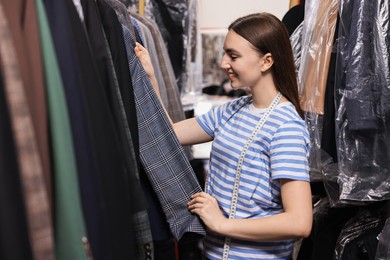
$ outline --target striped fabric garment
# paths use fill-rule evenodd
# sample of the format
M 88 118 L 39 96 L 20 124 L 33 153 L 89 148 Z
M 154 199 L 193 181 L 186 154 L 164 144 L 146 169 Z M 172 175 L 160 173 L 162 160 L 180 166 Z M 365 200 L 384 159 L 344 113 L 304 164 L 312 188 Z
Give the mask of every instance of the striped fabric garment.
M 240 185 L 236 214 L 235 218 L 259 218 L 283 212 L 281 201 L 279 179 L 284 178 L 297 180 L 310 181 L 309 173 L 308 158 L 310 147 L 309 135 L 305 123 L 298 115 L 292 103 L 285 102 L 278 105 L 258 133 L 250 148 L 246 154 L 241 172 Z M 251 97 L 246 96 L 234 100 L 197 117 L 198 121 L 204 130 L 214 138 L 209 166 L 209 175 L 206 183 L 208 192 L 217 199 L 224 215 L 228 217 L 230 209 L 232 190 L 239 155 L 257 123 L 267 109 L 256 109 L 251 102 Z M 287 259 L 291 256 L 293 241 L 271 242 L 251 242 L 232 239 L 230 248 L 229 259 Z M 221 259 L 224 241 L 224 237 L 209 233 L 205 240 L 206 255 L 210 259 Z

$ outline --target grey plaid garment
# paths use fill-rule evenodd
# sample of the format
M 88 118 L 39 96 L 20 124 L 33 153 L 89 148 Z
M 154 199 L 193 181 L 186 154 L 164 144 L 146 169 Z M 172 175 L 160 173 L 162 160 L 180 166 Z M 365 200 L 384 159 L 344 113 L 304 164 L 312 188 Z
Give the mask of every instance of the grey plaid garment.
M 192 194 L 202 191 L 194 172 L 175 134 L 152 86 L 141 64 L 134 53 L 135 42 L 133 36 L 128 28 L 122 26 L 128 56 L 129 66 L 133 84 L 136 104 L 140 143 L 140 159 L 149 180 L 158 198 L 166 217 L 173 235 L 178 241 L 185 232 L 192 232 L 204 235 L 205 231 L 204 227 L 197 216 L 190 213 L 187 208 L 187 204 Z
M 165 106 L 165 107 L 171 118 L 173 122 L 177 122 L 185 119 L 185 115 L 180 97 L 179 88 L 177 84 L 173 69 L 164 40 L 158 28 L 156 23 L 150 19 L 137 15 L 139 14 L 130 13 L 131 19 L 139 25 L 147 26 L 145 32 L 148 31 L 152 38 L 151 40 L 153 41 L 156 49 L 156 57 L 158 60 L 159 66 L 162 74 L 162 78 L 165 83 L 166 93 L 168 101 L 169 106 Z M 184 150 L 189 160 L 193 158 L 192 152 L 189 146 L 184 146 Z M 160 85 L 159 84 L 160 94 L 162 94 Z M 152 55 L 151 51 L 152 50 L 148 48 L 150 54 Z
M 138 24 L 142 24 L 148 28 L 156 47 L 157 57 L 159 61 L 160 67 L 162 73 L 166 88 L 168 99 L 169 106 L 167 110 L 173 122 L 176 122 L 185 119 L 185 115 L 180 98 L 179 88 L 177 84 L 173 68 L 169 56 L 168 51 L 165 45 L 164 40 L 158 28 L 156 23 L 152 20 L 141 16 L 135 13 L 130 13 L 134 20 L 138 20 Z
M 129 12 L 124 4 L 117 0 L 105 0 L 115 11 L 121 24 L 130 30 L 131 34 L 134 35 L 136 30 L 145 25 L 142 35 L 140 32 L 140 38 L 144 40 L 143 44 L 149 51 L 155 71 L 159 87 L 161 99 L 173 122 L 176 122 L 185 119 L 185 115 L 180 98 L 179 88 L 177 84 L 172 65 L 166 48 L 164 42 L 164 40 L 156 24 L 151 20 L 146 19 L 143 17 L 136 14 L 131 14 Z M 183 147 L 183 148 L 187 157 L 189 160 L 193 158 L 190 146 Z M 149 41 L 145 34 L 151 34 Z M 152 54 L 153 50 L 157 53 L 154 55 Z M 155 46 L 146 46 L 151 44 Z M 156 64 L 159 67 L 155 67 Z

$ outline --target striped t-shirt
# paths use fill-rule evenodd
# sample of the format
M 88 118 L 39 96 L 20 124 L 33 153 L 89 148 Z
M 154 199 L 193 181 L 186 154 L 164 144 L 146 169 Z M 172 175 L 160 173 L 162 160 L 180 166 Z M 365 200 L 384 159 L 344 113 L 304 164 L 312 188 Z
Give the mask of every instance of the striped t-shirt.
M 259 218 L 283 212 L 281 199 L 279 179 L 283 178 L 297 180 L 310 181 L 308 161 L 308 156 L 310 148 L 309 137 L 305 122 L 301 119 L 292 103 L 285 102 L 278 105 L 271 114 L 266 122 L 257 134 L 246 154 L 241 172 L 238 200 L 235 218 Z M 244 146 L 266 109 L 258 109 L 253 106 L 250 95 L 238 98 L 197 117 L 197 121 L 206 132 L 214 138 L 209 165 L 209 172 L 206 184 L 206 191 L 216 198 L 225 217 L 229 215 L 232 191 L 238 159 Z M 232 239 L 229 254 L 229 259 L 287 259 L 291 256 L 293 241 L 269 242 L 255 242 Z M 213 233 L 208 233 L 205 240 L 205 248 L 206 256 L 210 259 L 222 259 L 222 251 L 225 238 Z

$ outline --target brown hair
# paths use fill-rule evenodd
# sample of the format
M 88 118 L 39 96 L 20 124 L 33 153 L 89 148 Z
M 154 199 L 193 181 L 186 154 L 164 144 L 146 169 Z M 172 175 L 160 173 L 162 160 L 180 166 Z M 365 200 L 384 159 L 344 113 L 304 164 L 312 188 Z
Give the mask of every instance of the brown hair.
M 278 18 L 271 14 L 267 13 L 255 13 L 237 19 L 227 28 L 233 31 L 245 39 L 253 45 L 261 55 L 269 53 L 271 54 L 274 60 L 272 68 L 272 74 L 277 90 L 281 92 L 290 102 L 292 102 L 300 116 L 303 118 L 303 113 L 299 101 L 295 64 L 288 32 L 285 26 Z

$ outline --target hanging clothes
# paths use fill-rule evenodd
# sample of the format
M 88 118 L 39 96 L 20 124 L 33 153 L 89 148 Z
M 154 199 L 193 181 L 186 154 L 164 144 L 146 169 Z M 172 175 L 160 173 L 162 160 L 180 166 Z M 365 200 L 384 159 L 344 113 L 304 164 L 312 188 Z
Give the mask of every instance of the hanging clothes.
M 327 84 L 329 79 L 328 74 L 331 57 L 337 24 L 338 4 L 337 0 L 323 2 L 313 1 L 306 1 L 305 6 L 305 19 L 295 30 L 290 37 L 296 65 L 301 107 L 305 113 L 305 119 L 307 123 L 311 138 L 312 146 L 310 157 L 311 173 L 311 179 L 315 181 L 324 179 L 321 172 L 323 165 L 335 162 L 333 158 L 322 149 L 321 144 L 321 140 L 322 136 L 333 129 L 323 129 L 324 115 L 326 95 L 331 93 L 327 89 Z M 332 99 L 326 105 L 331 105 Z M 329 125 L 327 117 L 325 124 Z
M 177 83 L 175 79 L 173 67 L 162 36 L 160 31 L 156 23 L 152 20 L 141 16 L 133 12 L 129 14 L 146 26 L 149 30 L 156 48 L 156 53 L 158 60 L 159 67 L 165 84 L 167 95 L 168 100 L 166 108 L 173 122 L 177 122 L 185 119 L 185 115 L 180 97 L 179 88 Z
M 388 155 L 389 151 L 389 105 L 390 54 L 389 17 L 390 3 L 386 1 L 372 1 L 364 0 L 356 1 L 344 0 L 339 2 L 338 12 L 340 18 L 336 21 L 335 38 L 330 53 L 329 65 L 313 66 L 312 71 L 327 71 L 325 92 L 319 91 L 314 94 L 324 94 L 324 114 L 319 115 L 319 110 L 313 110 L 305 115 L 310 126 L 312 141 L 315 145 L 310 158 L 310 164 L 318 182 L 322 182 L 325 192 L 318 194 L 329 200 L 329 210 L 319 211 L 324 214 L 314 215 L 312 232 L 309 238 L 303 240 L 298 259 L 381 259 L 388 254 L 389 248 L 382 243 L 378 244 L 378 235 L 385 234 L 385 221 L 389 215 L 388 209 L 390 176 Z M 312 46 L 307 45 L 310 41 L 305 42 L 304 25 L 307 17 L 316 12 L 308 12 L 306 8 L 304 24 L 296 29 L 290 39 L 295 46 L 297 67 L 300 72 L 304 63 L 304 49 L 311 50 Z M 314 95 L 310 96 L 306 95 L 302 102 L 308 107 L 316 108 L 317 100 Z M 317 57 L 323 49 L 308 53 L 313 57 Z M 313 5 L 317 4 L 306 0 L 306 5 Z M 301 78 L 306 88 L 307 78 Z M 313 21 L 321 16 L 310 17 Z M 311 74 L 311 79 L 319 76 Z M 369 211 L 369 215 L 361 213 Z M 319 32 L 323 27 L 317 27 Z
M 17 153 L 11 126 L 11 120 L 5 94 L 5 87 L 3 81 L 2 73 L 0 73 L 0 143 L 3 145 L 0 145 L 0 231 L 0 259 L 33 260 L 32 250 L 29 238 L 24 200 L 22 191 L 20 171 L 18 166 Z M 2 34 L 0 37 L 5 37 Z
M 386 221 L 386 217 L 381 215 L 376 204 L 374 208 L 362 208 L 349 220 L 345 224 L 337 240 L 335 250 L 335 260 L 341 260 L 370 259 L 374 260 L 375 258 L 378 241 L 377 237 L 382 230 Z
M 388 244 L 388 242 L 390 238 L 390 217 L 388 217 L 382 231 L 381 232 L 378 236 L 378 244 L 376 252 L 376 258 L 379 260 L 383 260 L 390 259 L 390 248 Z
M 156 49 L 155 42 L 152 37 L 150 31 L 144 24 L 140 22 L 135 19 L 131 19 L 137 32 L 136 35 L 139 35 L 140 39 L 140 43 L 144 45 L 145 48 L 147 48 L 150 56 L 151 62 L 153 66 L 155 73 L 159 89 L 162 102 L 165 108 L 169 111 L 170 107 L 170 104 L 168 100 L 167 88 L 164 81 L 160 63 L 159 64 L 157 51 Z
M 5 16 L 9 22 L 10 29 L 19 65 L 22 80 L 25 86 L 26 97 L 28 106 L 32 117 L 34 130 L 36 136 L 37 146 L 39 152 L 49 201 L 52 197 L 51 165 L 50 156 L 49 139 L 48 114 L 45 94 L 42 59 L 36 10 L 35 1 L 30 1 L 20 0 L 10 1 L 2 0 L 5 12 Z M 50 208 L 52 204 L 50 200 Z
M 180 90 L 184 89 L 183 82 L 186 82 L 186 78 L 187 68 L 185 67 L 186 63 L 185 46 L 185 40 L 188 36 L 186 28 L 188 25 L 188 6 L 187 2 L 176 1 L 172 0 L 150 0 L 152 19 L 156 21 L 159 25 L 160 30 L 166 44 L 170 59 L 172 62 L 176 79 Z
M 297 3 L 292 6 L 290 2 L 290 8 L 283 17 L 282 21 L 286 27 L 290 36 L 291 36 L 298 26 L 303 22 L 304 18 L 305 5 L 305 1 L 304 0 Z
M 302 45 L 309 48 L 302 48 L 301 60 L 298 73 L 298 78 L 300 97 L 300 102 L 301 106 L 304 111 L 322 115 L 324 108 L 324 96 L 329 64 L 330 56 L 332 49 L 336 22 L 338 11 L 338 0 L 331 1 L 320 1 L 322 2 L 308 1 L 305 5 L 305 15 L 302 33 Z
M 6 140 L 0 150 L 0 169 L 9 170 L 16 174 L 11 178 L 1 172 L 0 179 L 12 183 L 12 191 L 2 188 L 1 193 L 12 197 L 18 203 L 14 210 L 0 213 L 1 217 L 12 217 L 15 221 L 0 222 L 1 228 L 18 220 L 18 227 L 9 243 L 17 243 L 23 251 L 13 253 L 9 250 L 0 250 L 0 257 L 16 256 L 20 259 L 139 259 L 150 258 L 153 254 L 153 243 L 148 220 L 147 205 L 140 183 L 140 174 L 151 185 L 157 208 L 169 234 L 178 240 L 195 234 L 204 235 L 204 227 L 199 218 L 188 211 L 187 202 L 191 195 L 202 190 L 188 159 L 192 157 L 188 147 L 184 148 L 180 145 L 144 71 L 133 51 L 135 40 L 146 38 L 154 53 L 154 63 L 159 70 L 161 87 L 165 90 L 167 107 L 175 122 L 185 118 L 181 103 L 179 89 L 169 54 L 157 25 L 150 21 L 146 24 L 130 17 L 126 9 L 129 23 L 120 21 L 124 14 L 117 8 L 116 1 L 106 0 L 69 0 L 63 1 L 37 0 L 25 5 L 23 1 L 7 2 L 7 15 L 0 15 L 0 22 L 7 21 L 9 10 L 36 5 L 36 9 L 19 20 L 13 16 L 10 20 L 14 26 L 20 20 L 24 25 L 15 30 L 8 31 L 4 22 L 2 29 L 0 88 L 1 124 L 1 140 Z M 13 38 L 22 39 L 15 44 L 16 54 L 12 66 L 7 61 L 14 45 L 6 40 L 10 31 Z M 27 38 L 19 29 L 28 24 L 36 27 Z M 20 68 L 22 81 L 10 72 L 10 67 Z M 21 117 L 28 125 L 21 136 Z M 31 81 L 32 88 L 24 89 L 24 83 Z M 7 245 L 1 235 L 1 249 Z M 45 236 L 37 238 L 38 228 Z M 32 55 L 43 59 L 32 62 Z M 27 186 L 31 179 L 36 180 L 33 185 Z M 41 226 L 34 226 L 39 218 Z M 15 114 L 18 109 L 26 114 Z M 31 41 L 23 40 L 35 36 Z M 1 162 L 5 158 L 9 158 L 6 163 Z M 37 198 L 41 201 L 35 205 Z M 30 71 L 24 69 L 31 66 Z
M 71 22 L 68 10 L 72 10 L 72 5 L 67 5 L 65 1 L 45 1 L 45 7 L 56 53 L 57 60 L 59 66 L 71 124 L 72 135 L 78 172 L 81 200 L 83 209 L 83 213 L 86 220 L 87 236 L 91 244 L 90 246 L 96 255 L 97 259 L 100 255 L 108 256 L 108 253 L 102 253 L 107 251 L 109 247 L 104 241 L 108 236 L 101 227 L 105 225 L 103 221 L 103 214 L 99 204 L 101 192 L 98 186 L 98 177 L 95 162 L 93 158 L 94 152 L 92 144 L 86 111 L 85 107 L 86 105 L 85 95 L 83 91 L 82 73 L 83 69 L 78 61 L 77 44 L 75 41 L 77 34 L 73 31 Z M 73 22 L 77 23 L 78 15 Z M 100 244 L 98 243 L 103 240 Z
M 124 106 L 124 113 L 128 113 L 126 122 L 126 117 L 122 118 L 123 123 L 130 126 L 132 138 L 137 138 L 136 146 L 129 145 L 128 148 L 134 147 L 136 149 L 135 156 L 125 156 L 136 165 L 132 165 L 137 171 L 135 175 L 136 179 L 131 179 L 131 183 L 138 183 L 135 187 L 130 190 L 132 198 L 139 197 L 139 194 L 144 194 L 140 182 L 138 170 L 140 165 L 139 164 L 138 125 L 135 105 L 134 88 L 132 83 L 127 60 L 126 49 L 124 42 L 121 26 L 115 9 L 111 7 L 108 1 L 98 0 L 97 5 L 100 15 L 104 31 L 103 35 L 106 39 L 109 55 L 111 52 L 112 64 L 111 68 L 117 72 L 112 74 L 117 75 L 119 91 L 117 91 L 119 103 L 122 95 L 126 99 L 130 98 L 131 102 Z M 133 217 L 133 227 L 137 235 L 135 236 L 137 257 L 143 259 L 151 254 L 152 250 L 152 237 L 146 212 L 146 200 L 142 197 L 138 200 L 132 201 L 133 207 L 133 212 L 136 213 L 136 218 Z M 121 120 L 118 117 L 117 121 Z
M 141 31 L 144 32 L 143 38 L 145 39 L 146 44 L 150 43 L 148 49 L 154 65 L 155 71 L 161 71 L 161 77 L 163 77 L 159 80 L 165 82 L 161 86 L 159 82 L 160 95 L 162 93 L 166 93 L 166 101 L 161 97 L 165 107 L 172 121 L 176 122 L 186 119 L 180 96 L 179 89 L 176 81 L 172 65 L 165 45 L 162 36 L 158 27 L 154 21 L 141 16 L 135 13 L 129 13 L 133 18 L 133 22 L 136 26 L 136 28 L 143 26 L 145 28 Z M 192 151 L 190 146 L 183 147 L 189 161 L 193 159 Z M 153 44 L 155 47 L 155 55 L 152 54 L 153 50 Z
M 72 110 L 71 116 L 73 136 L 78 140 L 76 152 L 80 173 L 79 177 L 83 208 L 86 219 L 88 238 L 94 259 L 120 259 L 131 258 L 138 259 L 138 255 L 135 249 L 140 247 L 136 243 L 133 221 L 138 217 L 144 216 L 134 209 L 135 203 L 139 203 L 140 207 L 144 207 L 142 198 L 143 194 L 138 192 L 136 197 L 131 193 L 139 190 L 134 166 L 137 149 L 131 150 L 128 146 L 132 136 L 124 126 L 123 116 L 115 87 L 113 84 L 115 76 L 111 74 L 115 71 L 110 66 L 107 45 L 105 41 L 100 18 L 98 14 L 96 3 L 92 1 L 82 1 L 84 20 L 84 25 L 72 2 L 68 1 L 46 1 L 46 9 L 51 21 L 52 31 L 62 73 L 67 81 L 65 87 L 69 107 L 74 103 L 80 110 Z M 88 36 L 93 35 L 98 42 L 92 42 Z M 64 34 L 63 28 L 69 28 L 68 35 Z M 125 158 L 126 151 L 134 154 Z M 143 222 L 144 227 L 148 228 L 148 222 Z M 90 49 L 97 45 L 100 49 Z M 135 104 L 130 100 L 127 104 Z
M 340 185 L 335 204 L 344 203 L 364 204 L 375 201 L 390 199 L 390 193 L 388 188 L 390 184 L 390 162 L 388 158 L 390 147 L 389 121 L 390 107 L 388 100 L 390 100 L 390 42 L 389 38 L 390 26 L 388 22 L 390 3 L 382 0 L 370 1 L 363 0 L 357 1 L 351 1 L 345 0 L 340 3 L 340 22 L 337 49 L 337 57 L 335 79 L 336 136 L 338 165 L 325 170 L 325 174 L 331 178 L 337 178 Z
M 187 209 L 186 204 L 191 194 L 201 191 L 200 186 L 186 156 L 182 147 L 178 141 L 163 109 L 159 102 L 148 78 L 134 52 L 135 42 L 134 37 L 127 28 L 123 28 L 130 70 L 132 77 L 134 86 L 140 137 L 140 154 L 141 162 L 150 181 L 160 201 L 161 206 L 164 211 L 172 233 L 176 239 L 180 239 L 184 233 L 189 232 L 204 234 L 204 228 L 197 217 L 191 214 Z
M 1 34 L 0 55 L 1 68 L 3 69 L 4 85 L 4 91 L 8 104 L 11 117 L 11 124 L 14 137 L 17 154 L 18 165 L 20 169 L 21 179 L 21 184 L 23 192 L 27 218 L 28 236 L 31 244 L 32 254 L 35 259 L 54 259 L 54 248 L 53 229 L 47 191 L 45 184 L 44 176 L 31 115 L 29 107 L 27 105 L 27 97 L 23 80 L 22 79 L 10 29 L 5 18 L 5 11 L 1 3 L 0 6 L 0 30 Z
M 53 180 L 55 188 L 54 193 L 54 207 L 56 251 L 56 259 L 86 259 L 87 254 L 84 252 L 83 239 L 86 235 L 86 229 L 83 216 L 80 198 L 78 176 L 75 159 L 74 149 L 67 106 L 62 81 L 49 27 L 43 5 L 40 0 L 37 3 L 38 9 L 42 48 L 46 80 L 46 94 L 48 98 L 48 106 L 50 122 L 53 165 Z

